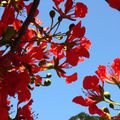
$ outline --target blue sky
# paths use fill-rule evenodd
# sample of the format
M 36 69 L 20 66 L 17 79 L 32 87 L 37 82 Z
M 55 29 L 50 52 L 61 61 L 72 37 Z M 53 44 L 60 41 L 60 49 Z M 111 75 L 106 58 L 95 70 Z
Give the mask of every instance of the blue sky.
M 85 62 L 81 63 L 76 67 L 72 69 L 68 70 L 68 74 L 73 74 L 75 70 L 76 71 L 80 74 L 79 75 L 78 81 L 69 85 L 65 83 L 65 79 L 58 78 L 55 72 L 51 71 L 53 75 L 52 78 L 52 83 L 50 87 L 41 87 L 35 88 L 35 89 L 32 94 L 32 95 L 34 102 L 32 106 L 33 111 L 35 111 L 36 115 L 38 112 L 38 120 L 67 120 L 72 116 L 84 111 L 85 112 L 87 112 L 87 108 L 85 108 L 74 103 L 72 103 L 72 99 L 76 96 L 79 95 L 83 95 L 82 90 L 81 92 L 83 78 L 87 75 L 93 75 L 95 70 L 96 70 L 98 65 L 102 64 L 107 65 L 112 62 L 113 58 L 120 57 L 120 13 L 116 10 L 109 7 L 105 0 L 75 0 L 77 1 L 81 1 L 87 5 L 89 11 L 87 15 L 83 20 L 82 18 L 82 25 L 86 27 L 86 37 L 90 39 L 92 43 L 92 45 L 90 49 L 90 57 L 89 59 L 85 59 Z M 43 21 L 43 25 L 45 26 L 49 26 L 50 22 L 49 15 L 49 10 L 52 8 L 53 4 L 50 0 L 41 0 L 40 6 L 39 7 L 40 13 L 39 18 Z M 120 99 L 118 99 L 119 91 L 117 87 L 112 85 L 106 84 L 106 91 L 110 91 L 112 96 L 116 101 L 120 102 Z M 65 21 L 60 29 L 64 30 L 67 25 L 66 21 Z M 106 104 L 101 104 L 98 106 L 102 107 Z M 113 111 L 110 113 L 113 114 L 118 113 Z M 40 73 L 40 74 L 45 75 L 46 73 L 42 72 L 44 73 Z
M 37 111 L 38 114 L 39 112 L 39 119 L 42 120 L 67 120 L 72 116 L 84 111 L 85 112 L 87 112 L 87 108 L 85 108 L 76 104 L 72 103 L 72 100 L 75 96 L 84 94 L 81 91 L 83 78 L 87 75 L 93 75 L 95 70 L 96 70 L 98 65 L 102 64 L 107 65 L 112 62 L 113 58 L 120 57 L 120 32 L 119 34 L 120 28 L 120 12 L 109 7 L 107 3 L 103 0 L 92 0 L 85 1 L 87 0 L 80 0 L 88 6 L 88 10 L 89 10 L 88 14 L 86 18 L 82 19 L 82 23 L 86 28 L 87 29 L 86 33 L 86 37 L 90 39 L 92 43 L 92 45 L 90 49 L 90 58 L 85 60 L 85 62 L 81 63 L 75 68 L 69 70 L 67 74 L 72 74 L 76 70 L 79 74 L 79 78 L 77 82 L 68 85 L 66 84 L 64 79 L 58 78 L 54 72 L 55 71 L 52 71 L 53 75 L 52 79 L 52 83 L 50 87 L 36 88 L 33 93 L 34 102 L 33 105 L 33 110 Z M 39 18 L 43 21 L 45 26 L 49 25 L 50 21 L 48 17 L 49 11 L 52 7 L 53 3 L 49 1 L 45 0 L 41 0 L 40 9 L 40 13 Z M 119 91 L 117 87 L 112 85 L 106 84 L 106 91 L 110 91 L 113 99 L 114 97 L 118 102 L 120 101 L 117 97 Z M 62 29 L 60 30 L 65 29 L 66 23 L 67 22 L 62 22 L 65 24 L 60 28 Z M 101 103 L 103 104 L 98 106 L 102 107 L 106 104 Z M 113 111 L 110 113 L 113 114 L 118 113 Z

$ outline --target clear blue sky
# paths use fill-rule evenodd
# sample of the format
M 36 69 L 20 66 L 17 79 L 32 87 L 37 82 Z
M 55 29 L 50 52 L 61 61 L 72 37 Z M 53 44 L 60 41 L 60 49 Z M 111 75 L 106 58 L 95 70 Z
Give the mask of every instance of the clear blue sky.
M 85 108 L 74 103 L 72 103 L 72 100 L 75 96 L 84 94 L 81 91 L 83 78 L 87 75 L 93 75 L 95 70 L 96 70 L 98 65 L 102 64 L 107 65 L 112 62 L 113 58 L 120 57 L 120 12 L 109 7 L 105 0 L 77 0 L 79 1 L 83 1 L 88 7 L 89 11 L 87 16 L 82 21 L 83 24 L 86 28 L 87 29 L 86 33 L 86 37 L 90 39 L 92 43 L 92 45 L 90 49 L 90 57 L 89 59 L 85 59 L 85 62 L 81 63 L 75 68 L 69 70 L 67 74 L 72 74 L 76 70 L 79 74 L 79 78 L 77 82 L 70 84 L 66 84 L 64 79 L 62 79 L 58 78 L 56 74 L 52 70 L 53 75 L 52 79 L 52 83 L 50 87 L 41 87 L 35 88 L 35 89 L 32 96 L 34 101 L 32 107 L 36 114 L 39 113 L 38 118 L 39 116 L 38 120 L 67 120 L 72 116 L 84 111 L 85 112 L 87 112 L 87 108 Z M 40 7 L 39 5 L 40 13 L 39 18 L 43 21 L 44 25 L 45 26 L 49 26 L 50 22 L 49 15 L 48 17 L 49 11 L 52 7 L 53 3 L 49 0 L 41 0 Z M 117 98 L 118 103 L 120 101 L 117 97 L 119 92 L 117 87 L 114 87 L 110 85 L 106 84 L 106 91 L 110 91 L 113 96 L 113 98 Z M 110 112 L 114 115 L 115 113 L 114 111 Z M 65 21 L 63 25 L 67 26 Z M 61 30 L 65 29 L 65 27 L 61 28 Z M 100 105 L 101 108 L 104 104 Z M 42 75 L 44 74 L 46 73 L 42 73 Z

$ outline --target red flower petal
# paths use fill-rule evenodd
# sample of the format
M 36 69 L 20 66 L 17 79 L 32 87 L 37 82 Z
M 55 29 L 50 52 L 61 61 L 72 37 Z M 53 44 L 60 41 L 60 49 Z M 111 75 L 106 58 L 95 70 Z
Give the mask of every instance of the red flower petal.
M 92 89 L 96 86 L 97 86 L 99 82 L 99 78 L 98 80 L 97 76 L 93 75 L 95 76 L 86 76 L 83 81 L 83 85 L 84 89 Z
M 111 7 L 120 11 L 120 0 L 106 0 Z
M 34 29 L 27 28 L 29 29 L 26 30 L 26 33 L 24 37 L 23 41 L 27 40 L 28 41 L 35 37 L 36 36 L 35 33 Z
M 71 30 L 71 34 L 73 38 L 71 39 L 78 38 L 82 38 L 84 36 L 86 28 L 85 30 L 85 27 L 81 27 L 81 21 L 79 22 L 74 26 L 73 26 Z
M 73 2 L 72 0 L 67 0 L 65 4 L 65 14 L 67 14 L 70 10 L 71 8 L 72 10 Z
M 21 117 L 27 120 L 33 120 L 33 116 L 31 112 L 31 108 L 30 107 L 33 101 L 34 100 L 30 100 L 28 103 L 21 108 L 18 109 L 18 118 L 22 118 Z
M 72 50 L 67 51 L 66 56 L 67 60 L 66 60 L 70 65 L 75 66 L 77 65 L 79 58 L 78 54 L 76 53 L 74 49 L 70 49 Z
M 75 73 L 71 75 L 66 77 L 66 83 L 68 84 L 76 81 L 77 79 L 77 73 Z
M 86 16 L 87 12 L 87 6 L 84 4 L 80 2 L 78 2 L 75 7 L 75 16 L 77 17 L 81 17 L 82 18 Z
M 116 58 L 116 60 L 115 58 L 111 66 L 114 70 L 116 73 L 120 74 L 120 58 Z
M 98 108 L 95 104 L 91 104 L 93 105 L 89 106 L 89 113 L 92 114 L 97 114 Z
M 22 25 L 21 21 L 17 19 L 15 19 L 13 23 L 13 26 L 15 30 L 19 30 Z
M 42 59 L 44 54 L 42 49 L 40 48 L 42 47 L 33 47 L 31 51 L 30 50 L 29 54 L 31 57 L 32 58 L 36 58 L 34 59 L 41 60 Z
M 105 82 L 103 81 L 107 78 L 106 73 L 106 67 L 102 65 L 100 65 L 99 64 L 98 69 L 96 72 L 97 76 L 98 75 L 102 82 Z
M 44 23 L 39 19 L 36 17 L 35 18 L 35 22 L 40 25 Z
M 71 101 L 74 102 L 77 104 L 79 104 L 83 106 L 88 106 L 86 103 L 86 102 L 82 96 L 78 96 L 76 97 Z
M 6 7 L 2 17 L 2 21 L 7 25 L 12 24 L 15 18 L 15 14 L 14 16 L 15 11 L 14 8 L 10 7 L 12 8 L 9 7 Z M 11 14 L 8 14 L 9 13 Z
M 57 7 L 61 2 L 65 1 L 63 0 L 53 0 L 53 1 Z
M 105 112 L 100 109 L 95 105 L 97 104 L 92 104 L 94 105 L 89 106 L 89 113 L 92 114 L 97 114 L 101 116 L 106 116 Z
M 19 100 L 18 104 L 22 103 L 23 102 L 28 101 L 31 97 L 30 90 L 27 88 L 23 88 L 22 90 L 18 92 L 18 100 Z
M 91 45 L 91 41 L 85 37 L 83 37 L 80 41 L 80 45 L 88 50 Z
M 79 55 L 80 57 L 84 57 L 89 58 L 90 56 L 90 55 L 87 49 L 82 47 L 79 49 Z

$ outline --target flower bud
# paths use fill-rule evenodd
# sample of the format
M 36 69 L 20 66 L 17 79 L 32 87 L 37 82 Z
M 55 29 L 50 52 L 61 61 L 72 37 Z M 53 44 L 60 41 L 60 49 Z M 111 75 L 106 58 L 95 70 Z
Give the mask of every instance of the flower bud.
M 62 21 L 62 17 L 60 15 L 58 18 L 59 23 L 60 22 Z
M 50 79 L 46 79 L 44 82 L 44 86 L 50 86 L 51 82 L 51 80 Z
M 56 37 L 58 38 L 56 39 L 60 40 L 64 37 L 61 35 L 60 35 Z
M 70 24 L 69 26 L 69 30 L 73 29 L 72 28 L 73 26 L 74 28 L 75 24 Z
M 110 108 L 114 109 L 114 105 L 110 103 L 109 106 Z
M 48 63 L 47 65 L 48 69 L 49 69 L 53 68 L 53 64 L 52 63 Z
M 51 78 L 52 74 L 51 73 L 47 73 L 46 77 L 49 78 Z
M 110 113 L 108 108 L 107 107 L 103 107 L 102 110 L 107 113 Z
M 56 11 L 52 10 L 49 12 L 50 17 L 53 18 L 55 17 L 55 12 Z
M 41 66 L 45 65 L 46 64 L 46 60 L 41 60 L 38 65 Z
M 104 97 L 108 99 L 110 99 L 111 96 L 109 92 L 104 92 Z

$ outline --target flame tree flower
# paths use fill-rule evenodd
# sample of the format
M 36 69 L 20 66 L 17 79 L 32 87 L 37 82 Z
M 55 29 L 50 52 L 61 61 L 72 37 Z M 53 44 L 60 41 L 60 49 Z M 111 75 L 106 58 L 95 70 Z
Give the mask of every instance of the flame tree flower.
M 101 78 L 102 81 L 105 81 L 109 83 L 118 85 L 119 89 L 120 88 L 119 83 L 120 85 L 120 58 L 115 58 L 111 65 L 111 67 L 110 65 L 107 71 L 106 66 L 100 65 L 99 67 L 98 65 L 98 70 L 96 71 L 97 75 Z
M 75 97 L 72 101 L 83 106 L 88 107 L 90 114 L 97 114 L 101 116 L 105 116 L 106 115 L 105 112 L 98 108 L 96 104 L 104 100 L 104 90 L 103 86 L 104 88 L 103 83 L 101 86 L 99 83 L 100 79 L 95 75 L 91 76 L 86 76 L 83 81 L 83 84 L 84 92 L 86 96 L 85 100 L 82 96 L 79 96 Z

